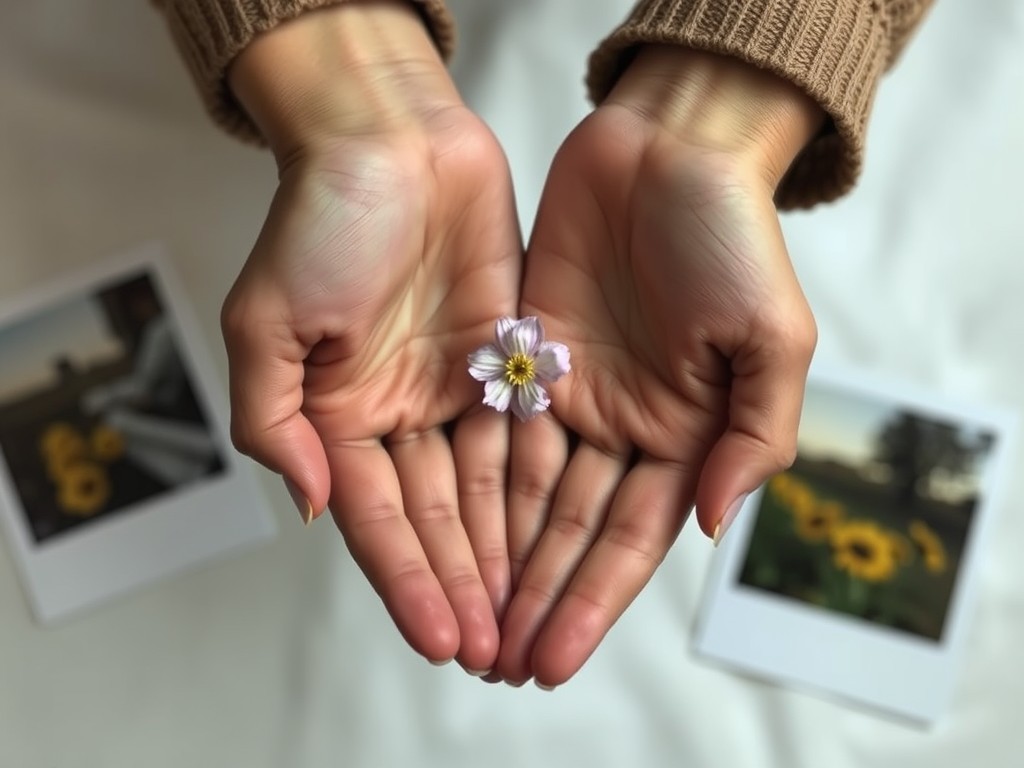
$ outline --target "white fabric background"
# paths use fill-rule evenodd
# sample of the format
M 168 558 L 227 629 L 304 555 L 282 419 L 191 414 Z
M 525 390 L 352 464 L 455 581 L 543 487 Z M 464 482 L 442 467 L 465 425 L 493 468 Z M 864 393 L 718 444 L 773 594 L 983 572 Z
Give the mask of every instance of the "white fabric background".
M 276 479 L 264 472 L 261 481 L 281 516 L 282 537 L 258 551 L 228 559 L 102 608 L 55 630 L 40 630 L 29 619 L 7 548 L 0 548 L 0 767 L 81 768 L 476 766 L 950 766 L 1021 765 L 1024 615 L 1024 518 L 1016 507 L 1024 482 L 1015 475 L 990 545 L 953 711 L 930 732 L 701 666 L 688 654 L 689 635 L 712 547 L 689 527 L 665 565 L 577 679 L 554 693 L 485 685 L 452 667 L 436 669 L 408 651 L 327 519 L 304 531 Z M 1018 0 L 940 0 L 897 70 L 883 85 L 872 125 L 865 173 L 857 191 L 835 206 L 784 218 L 791 252 L 821 328 L 820 355 L 945 393 L 1024 409 L 1024 197 L 1024 5 Z M 34 0 L 0 7 L 0 298 L 134 243 L 155 238 L 166 241 L 226 376 L 217 323 L 220 302 L 253 242 L 275 184 L 271 158 L 220 135 L 205 119 L 158 16 L 142 0 Z M 628 0 L 453 0 L 464 42 L 453 66 L 468 99 L 491 124 L 508 151 L 528 232 L 548 163 L 561 138 L 587 110 L 581 83 L 585 55 L 626 11 Z

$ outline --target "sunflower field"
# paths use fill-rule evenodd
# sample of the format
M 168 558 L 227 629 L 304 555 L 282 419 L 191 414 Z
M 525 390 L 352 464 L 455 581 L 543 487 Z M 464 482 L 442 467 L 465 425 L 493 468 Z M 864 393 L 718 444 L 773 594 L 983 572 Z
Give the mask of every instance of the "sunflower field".
M 841 483 L 824 476 L 815 477 L 813 472 L 792 471 L 774 476 L 764 489 L 740 578 L 741 583 L 934 640 L 940 639 L 969 519 L 961 510 L 943 510 L 940 505 L 923 503 L 907 510 L 899 506 L 881 489 Z

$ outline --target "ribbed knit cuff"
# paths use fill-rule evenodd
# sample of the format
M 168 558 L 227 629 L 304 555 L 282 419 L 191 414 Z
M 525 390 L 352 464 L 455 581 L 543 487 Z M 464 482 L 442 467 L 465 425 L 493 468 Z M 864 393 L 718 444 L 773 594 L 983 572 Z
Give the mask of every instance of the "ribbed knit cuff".
M 346 0 L 153 0 L 166 17 L 174 40 L 197 85 L 205 107 L 214 120 L 228 132 L 244 140 L 261 144 L 265 143 L 258 129 L 235 99 L 227 83 L 227 71 L 234 58 L 258 35 L 307 11 L 341 3 Z M 412 0 L 420 10 L 443 58 L 449 58 L 454 46 L 455 26 L 443 0 Z
M 800 87 L 823 108 L 832 120 L 798 156 L 777 189 L 776 201 L 780 208 L 805 207 L 839 197 L 852 186 L 861 168 L 866 126 L 878 81 L 890 59 L 890 37 L 884 4 L 876 0 L 650 0 L 640 0 L 627 21 L 606 38 L 590 58 L 587 84 L 590 96 L 596 104 L 605 98 L 634 56 L 637 46 L 646 43 L 673 44 L 732 56 L 776 74 Z

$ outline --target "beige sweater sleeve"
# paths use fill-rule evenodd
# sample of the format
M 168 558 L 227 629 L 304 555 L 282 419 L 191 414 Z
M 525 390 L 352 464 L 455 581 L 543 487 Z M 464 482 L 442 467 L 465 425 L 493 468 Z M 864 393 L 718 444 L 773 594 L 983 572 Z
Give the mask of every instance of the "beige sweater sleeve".
M 590 58 L 587 83 L 591 99 L 600 104 L 631 60 L 637 47 L 644 43 L 667 43 L 730 55 L 777 74 L 796 84 L 817 101 L 831 118 L 825 128 L 798 156 L 777 190 L 777 202 L 782 208 L 804 207 L 839 197 L 853 185 L 862 164 L 866 126 L 879 79 L 894 61 L 933 0 L 640 0 L 624 23 L 605 39 Z
M 173 38 L 197 85 L 205 106 L 213 119 L 230 133 L 247 141 L 264 143 L 259 131 L 233 97 L 226 78 L 229 65 L 254 37 L 309 10 L 340 3 L 346 0 L 152 0 L 166 18 Z M 419 8 L 442 55 L 446 58 L 450 55 L 454 42 L 454 24 L 442 0 L 412 0 Z

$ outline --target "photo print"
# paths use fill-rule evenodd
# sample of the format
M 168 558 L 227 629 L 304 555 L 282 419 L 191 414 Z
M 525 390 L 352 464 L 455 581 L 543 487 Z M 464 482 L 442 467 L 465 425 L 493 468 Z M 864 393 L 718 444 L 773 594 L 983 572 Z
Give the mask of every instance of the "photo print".
M 815 365 L 808 380 L 795 463 L 749 496 L 714 559 L 695 633 L 694 648 L 699 657 L 786 685 L 813 690 L 924 724 L 934 723 L 948 707 L 966 640 L 970 607 L 976 593 L 981 550 L 990 530 L 1010 460 L 1016 415 L 995 407 L 960 402 L 862 374 Z
M 983 490 L 980 480 L 993 453 L 994 433 L 867 397 L 826 388 L 811 388 L 806 395 L 796 460 L 791 469 L 770 479 L 755 511 L 756 518 L 739 578 L 740 583 L 936 641 L 940 640 L 972 522 Z
M 274 517 L 257 485 L 253 465 L 233 451 L 227 438 L 227 406 L 202 334 L 160 245 L 148 245 L 0 302 L 0 525 L 17 565 L 32 612 L 40 623 L 51 623 L 225 553 L 267 540 L 275 533 Z
M 150 274 L 141 271 L 40 310 L 0 330 L 0 358 L 9 361 L 0 375 L 0 446 L 34 541 L 39 545 L 60 534 L 110 515 L 130 511 L 139 502 L 223 471 L 224 463 L 209 427 L 206 406 L 201 402 L 177 342 L 172 320 Z

